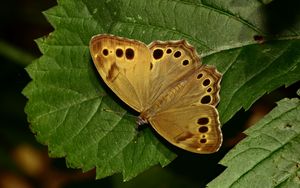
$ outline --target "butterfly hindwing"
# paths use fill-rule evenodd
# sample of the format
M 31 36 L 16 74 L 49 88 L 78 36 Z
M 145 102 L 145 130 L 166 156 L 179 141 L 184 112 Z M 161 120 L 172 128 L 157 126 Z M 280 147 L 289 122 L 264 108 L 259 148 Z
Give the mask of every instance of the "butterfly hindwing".
M 220 123 L 218 119 L 218 112 L 213 106 L 209 105 L 202 105 L 200 104 L 187 107 L 172 109 L 159 113 L 150 118 L 149 117 L 149 122 L 158 133 L 167 140 L 174 145 L 183 149 L 196 153 L 212 153 L 217 151 L 221 145 L 222 141 L 222 136 L 220 128 Z

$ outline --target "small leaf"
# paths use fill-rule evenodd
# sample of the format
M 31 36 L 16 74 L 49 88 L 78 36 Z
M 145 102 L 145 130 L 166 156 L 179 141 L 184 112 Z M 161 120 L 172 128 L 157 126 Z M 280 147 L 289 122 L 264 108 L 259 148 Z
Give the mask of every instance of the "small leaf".
M 300 163 L 300 101 L 297 97 L 293 99 L 284 99 L 278 102 L 278 106 L 259 122 L 245 132 L 248 136 L 243 140 L 222 159 L 221 164 L 227 166 L 227 169 L 218 177 L 213 181 L 208 184 L 208 187 L 246 187 L 262 187 L 266 188 L 271 187 L 299 187 L 300 185 L 299 177 Z

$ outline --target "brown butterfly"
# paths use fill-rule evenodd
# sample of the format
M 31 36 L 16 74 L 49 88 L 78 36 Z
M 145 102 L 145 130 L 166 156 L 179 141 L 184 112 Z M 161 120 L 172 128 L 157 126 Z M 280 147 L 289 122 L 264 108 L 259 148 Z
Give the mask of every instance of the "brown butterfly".
M 137 124 L 150 123 L 155 130 L 163 137 L 172 144 L 188 151 L 198 153 L 212 153 L 218 151 L 222 142 L 222 134 L 220 128 L 219 116 L 216 107 L 219 101 L 219 95 L 221 75 L 214 67 L 210 66 L 202 65 L 199 56 L 193 47 L 184 40 L 172 41 L 155 41 L 148 45 L 148 46 L 139 41 L 106 34 L 102 34 L 91 37 L 90 45 L 90 50 L 93 61 L 99 73 L 104 81 L 116 95 L 132 108 L 140 113 Z

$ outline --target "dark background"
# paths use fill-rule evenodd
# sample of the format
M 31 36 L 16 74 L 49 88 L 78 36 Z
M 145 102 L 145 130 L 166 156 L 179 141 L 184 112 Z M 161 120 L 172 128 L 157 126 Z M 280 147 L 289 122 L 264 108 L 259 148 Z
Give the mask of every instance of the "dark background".
M 231 120 L 223 128 L 225 138 L 223 147 L 218 153 L 210 155 L 197 155 L 186 152 L 179 151 L 179 157 L 168 166 L 164 168 L 157 166 L 152 168 L 126 184 L 122 182 L 122 178 L 120 174 L 100 180 L 95 180 L 95 171 L 83 173 L 79 170 L 67 169 L 64 159 L 52 159 L 48 158 L 47 147 L 37 143 L 31 131 L 24 112 L 24 108 L 26 103 L 26 98 L 21 94 L 22 90 L 31 80 L 24 69 L 32 60 L 41 56 L 37 46 L 33 40 L 48 34 L 54 30 L 42 14 L 43 11 L 57 4 L 55 0 L 10 0 L 1 3 L 0 10 L 0 79 L 1 83 L 0 104 L 0 188 L 8 188 L 19 187 L 17 188 L 46 187 L 52 188 L 61 187 L 141 187 L 202 187 L 223 171 L 225 168 L 217 164 L 229 149 L 235 145 L 238 141 L 244 137 L 240 132 L 251 125 L 272 109 L 275 105 L 275 101 L 285 97 L 294 97 L 299 84 L 295 84 L 287 88 L 283 87 L 263 97 L 257 102 L 253 106 L 249 111 L 245 112 L 241 111 Z

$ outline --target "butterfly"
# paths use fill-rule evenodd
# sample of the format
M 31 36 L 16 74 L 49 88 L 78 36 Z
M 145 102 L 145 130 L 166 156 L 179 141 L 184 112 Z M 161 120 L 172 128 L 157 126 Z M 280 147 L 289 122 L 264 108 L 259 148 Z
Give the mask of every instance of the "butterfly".
M 89 45 L 90 51 L 94 64 L 103 80 L 110 89 L 123 101 L 129 106 L 140 113 L 137 121 L 138 125 L 148 123 L 164 138 L 169 142 L 174 145 L 185 150 L 196 153 L 212 153 L 218 151 L 222 143 L 222 133 L 220 127 L 219 115 L 216 106 L 219 101 L 220 82 L 222 75 L 212 66 L 202 65 L 200 58 L 193 46 L 192 46 L 184 40 L 172 41 L 155 41 L 147 45 L 142 42 L 117 36 L 106 34 L 100 34 L 92 37 Z

